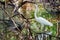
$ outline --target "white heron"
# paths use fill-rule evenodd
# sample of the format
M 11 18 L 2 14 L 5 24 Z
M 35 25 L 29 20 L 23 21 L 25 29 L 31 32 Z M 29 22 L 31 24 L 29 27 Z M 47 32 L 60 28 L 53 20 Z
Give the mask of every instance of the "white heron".
M 38 5 L 35 4 L 36 9 L 35 9 L 35 13 L 34 16 L 35 16 L 35 20 L 41 24 L 42 27 L 44 28 L 44 25 L 53 26 L 53 24 L 50 22 L 49 21 L 42 17 L 37 17 L 36 13 L 40 10 L 38 10 Z M 38 38 L 39 40 L 43 40 L 43 34 L 41 36 L 38 36 Z M 41 37 L 41 39 L 39 37 Z M 43 31 L 44 31 L 44 30 Z M 42 37 L 41 36 L 42 36 Z
M 35 8 L 36 6 L 34 17 L 35 15 L 35 20 L 41 24 L 42 25 L 54 26 L 53 25 L 53 24 L 44 18 L 42 17 L 37 17 L 36 13 L 40 10 L 38 10 L 38 5 L 35 4 Z

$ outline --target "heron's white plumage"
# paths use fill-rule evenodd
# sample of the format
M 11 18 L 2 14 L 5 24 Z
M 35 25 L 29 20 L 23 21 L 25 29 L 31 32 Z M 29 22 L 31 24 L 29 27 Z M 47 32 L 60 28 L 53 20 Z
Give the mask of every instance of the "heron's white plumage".
M 53 24 L 47 20 L 41 17 L 37 17 L 39 18 L 36 18 L 36 21 L 42 24 L 46 25 L 53 26 Z
M 42 17 L 37 17 L 36 13 L 38 12 L 38 5 L 35 4 L 36 7 L 35 12 L 35 20 L 40 23 L 44 25 L 53 26 L 53 24 L 44 18 Z

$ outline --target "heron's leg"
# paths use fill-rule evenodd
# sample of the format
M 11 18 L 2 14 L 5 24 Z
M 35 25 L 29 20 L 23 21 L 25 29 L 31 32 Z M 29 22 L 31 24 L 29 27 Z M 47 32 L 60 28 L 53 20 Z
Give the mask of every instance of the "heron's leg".
M 44 31 L 44 24 L 41 24 L 41 30 Z

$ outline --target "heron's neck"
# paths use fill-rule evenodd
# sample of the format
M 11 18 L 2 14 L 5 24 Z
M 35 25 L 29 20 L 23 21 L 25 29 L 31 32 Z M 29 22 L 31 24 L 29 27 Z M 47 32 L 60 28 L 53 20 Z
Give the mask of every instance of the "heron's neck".
M 35 4 L 36 9 L 35 10 L 35 14 L 34 15 L 36 19 L 37 17 L 38 7 L 39 6 Z

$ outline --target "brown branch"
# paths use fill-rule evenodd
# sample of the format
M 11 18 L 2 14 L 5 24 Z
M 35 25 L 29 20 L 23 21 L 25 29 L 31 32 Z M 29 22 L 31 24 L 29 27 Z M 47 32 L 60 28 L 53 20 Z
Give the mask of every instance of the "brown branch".
M 1 4 L 4 5 L 5 5 L 5 2 L 0 1 Z M 10 3 L 7 4 L 14 7 L 14 5 Z
M 14 18 L 10 18 L 11 17 L 7 11 L 5 9 L 4 11 L 8 16 L 12 21 L 17 29 L 20 31 L 18 27 L 17 26 L 17 25 L 13 19 Z
M 26 1 L 22 2 L 20 6 L 18 7 L 20 7 L 26 3 L 32 3 L 36 4 L 37 3 L 41 3 L 39 2 L 35 2 Z M 5 5 L 5 2 L 0 1 L 1 4 L 4 5 Z M 8 5 L 12 6 L 16 6 L 10 3 L 8 3 Z

